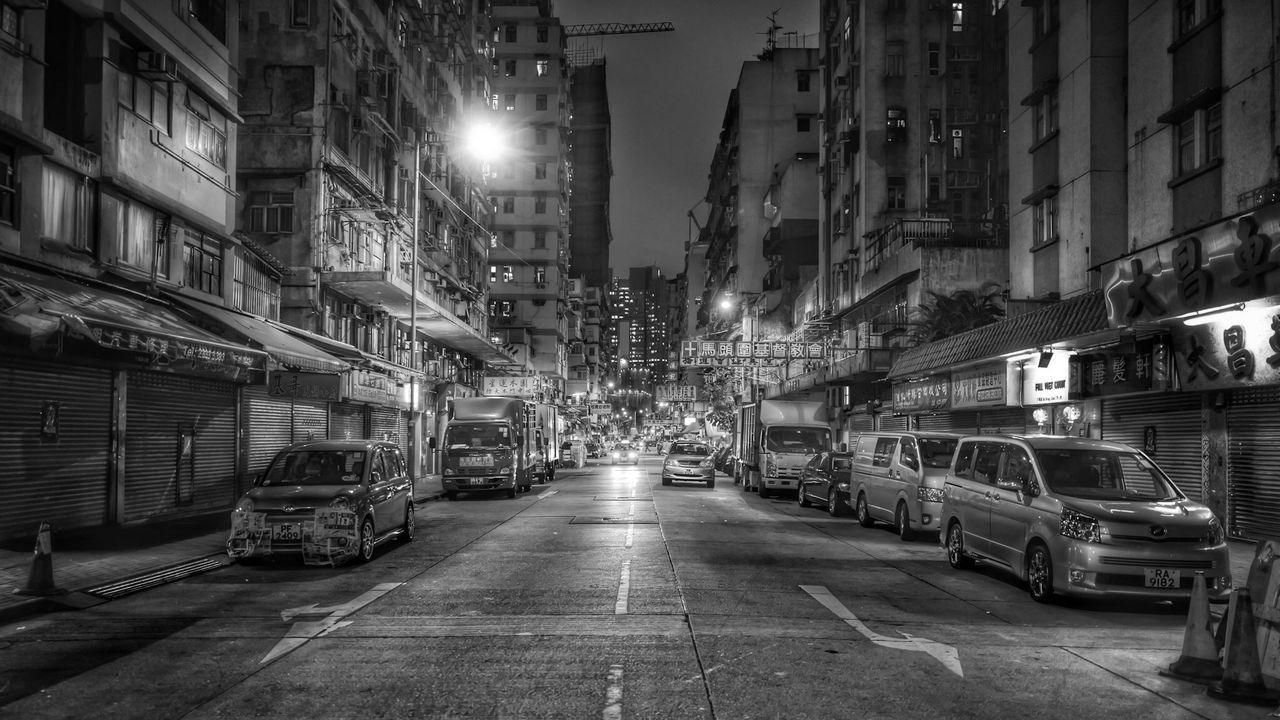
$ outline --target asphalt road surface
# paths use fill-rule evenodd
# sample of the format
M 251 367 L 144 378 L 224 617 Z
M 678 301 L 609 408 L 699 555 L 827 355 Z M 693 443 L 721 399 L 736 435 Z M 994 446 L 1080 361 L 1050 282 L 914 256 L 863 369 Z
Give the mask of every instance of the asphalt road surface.
M 1033 603 L 1020 583 L 992 569 L 951 570 L 934 536 L 903 544 L 887 527 L 861 529 L 856 521 L 798 507 L 793 496 L 763 500 L 720 476 L 714 490 L 699 484 L 660 485 L 658 456 L 645 454 L 639 467 L 596 461 L 518 496 L 468 496 L 420 505 L 416 540 L 383 546 L 370 564 L 317 569 L 293 560 L 230 566 L 81 611 L 44 615 L 0 628 L 0 717 L 25 718 L 824 718 L 1153 718 L 1263 718 L 1272 710 L 1209 698 L 1201 687 L 1157 674 L 1180 654 L 1187 610 L 1158 603 Z

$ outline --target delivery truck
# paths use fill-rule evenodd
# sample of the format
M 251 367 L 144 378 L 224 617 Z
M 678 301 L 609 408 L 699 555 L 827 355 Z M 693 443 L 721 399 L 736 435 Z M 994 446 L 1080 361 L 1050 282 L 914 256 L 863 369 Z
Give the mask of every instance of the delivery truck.
M 735 449 L 737 453 L 735 480 L 742 482 L 744 491 L 758 491 L 761 497 L 767 498 L 778 490 L 798 490 L 798 480 L 805 465 L 818 453 L 831 450 L 833 437 L 828 423 L 826 404 L 821 401 L 762 400 L 738 408 L 735 431 Z
M 547 447 L 535 404 L 519 398 L 509 397 L 472 397 L 453 399 L 443 437 L 441 470 L 443 488 L 448 499 L 455 499 L 460 492 L 500 491 L 513 499 L 520 491 L 528 491 L 535 480 L 544 481 L 548 479 Z

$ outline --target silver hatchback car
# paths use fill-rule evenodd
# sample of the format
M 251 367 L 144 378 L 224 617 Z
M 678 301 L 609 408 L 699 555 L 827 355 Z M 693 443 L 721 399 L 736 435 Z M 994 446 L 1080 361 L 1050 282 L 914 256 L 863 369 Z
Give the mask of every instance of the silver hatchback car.
M 710 446 L 702 442 L 677 441 L 672 443 L 663 464 L 662 477 L 662 485 L 671 485 L 675 480 L 704 482 L 711 489 L 715 483 L 715 469 Z
M 952 568 L 965 568 L 977 558 L 1005 566 L 1028 584 L 1032 599 L 1046 603 L 1056 593 L 1081 596 L 1134 596 L 1164 599 L 1190 597 L 1196 572 L 1203 572 L 1209 597 L 1224 600 L 1232 590 L 1229 555 L 1222 526 L 1210 508 L 1187 497 L 1146 454 L 1116 442 L 1062 436 L 976 436 L 961 438 L 943 485 L 941 540 Z

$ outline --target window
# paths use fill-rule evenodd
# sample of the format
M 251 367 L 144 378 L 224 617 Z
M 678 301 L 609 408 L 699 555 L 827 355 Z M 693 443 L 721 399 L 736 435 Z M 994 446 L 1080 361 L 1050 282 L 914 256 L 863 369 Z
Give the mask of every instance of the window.
M 184 279 L 187 287 L 215 295 L 221 295 L 222 265 L 221 247 L 216 240 L 190 229 L 186 229 L 186 239 L 184 245 Z
M 159 277 L 168 277 L 169 248 L 172 237 L 172 227 L 169 217 L 135 201 L 103 195 L 103 219 L 102 227 L 104 242 L 114 243 L 121 261 L 135 268 L 149 272 L 154 267 Z
M 935 42 L 929 42 L 927 52 L 927 67 L 928 75 L 933 76 L 937 76 L 941 75 L 941 55 L 940 44 Z
M 502 213 L 507 214 L 513 214 L 515 211 L 515 196 L 507 196 L 502 199 Z
M 801 133 L 806 133 L 811 131 L 811 117 L 808 115 L 796 115 L 796 132 Z
M 503 230 L 500 234 L 501 244 L 508 248 L 515 248 L 515 232 L 511 230 Z
M 285 234 L 294 232 L 294 198 L 292 192 L 252 192 L 249 197 L 249 231 L 275 234 Z
M 508 266 L 501 266 L 501 281 L 506 282 L 514 282 L 514 271 L 513 266 L 506 265 Z
M 490 283 L 494 283 L 498 282 L 498 270 L 497 266 L 491 265 L 489 268 L 489 279 Z
M 901 77 L 905 75 L 905 44 L 898 42 L 891 42 L 886 45 L 886 56 L 885 75 L 888 77 Z
M 539 56 L 536 60 L 536 73 L 538 77 L 544 77 L 550 75 L 550 59 L 545 56 Z
M 0 32 L 9 37 L 15 39 L 19 39 L 19 16 L 16 10 L 6 5 L 0 5 Z
M 546 242 L 547 240 L 547 232 L 544 230 L 534 230 L 534 249 L 545 249 L 547 246 Z
M 951 2 L 951 32 L 962 32 L 964 28 L 965 13 L 964 12 L 964 1 Z
M 547 25 L 543 24 L 536 25 L 536 42 L 541 43 L 545 43 L 549 41 L 549 29 Z
M 164 82 L 152 82 L 121 71 L 118 75 L 118 103 L 167 135 L 170 129 L 170 121 L 169 84 Z
M 187 0 L 187 6 L 190 17 L 195 20 L 215 37 L 221 43 L 225 44 L 227 25 L 226 0 Z
M 906 179 L 902 176 L 889 176 L 887 179 L 887 208 L 890 210 L 901 210 L 906 208 Z
M 547 199 L 545 194 L 538 193 L 540 194 L 535 195 L 535 208 L 534 210 L 535 214 L 545 214 L 547 210 Z
M 547 129 L 544 127 L 535 128 L 535 145 L 543 146 L 547 144 L 548 138 Z
M 226 169 L 226 119 L 221 113 L 211 107 L 207 101 L 188 89 L 186 97 L 186 105 L 188 112 L 185 146 L 221 169 Z
M 534 266 L 534 282 L 541 285 L 547 283 L 547 268 L 543 265 Z
M 505 68 L 504 73 L 506 77 L 515 77 L 517 73 L 517 60 L 507 60 L 505 63 Z
M 1041 0 L 1034 5 L 1033 15 L 1035 23 L 1034 30 L 1034 36 L 1036 40 L 1042 39 L 1055 30 L 1058 24 L 1058 16 L 1059 0 Z
M 311 23 L 311 4 L 313 0 L 292 0 L 290 14 L 290 23 L 292 27 L 299 28 L 309 27 Z
M 1177 175 L 1187 174 L 1222 158 L 1222 128 L 1221 103 L 1216 103 L 1209 107 L 1197 111 L 1176 125 L 1177 145 Z
M 512 111 L 516 110 L 516 94 L 504 94 L 504 106 L 506 111 Z
M 96 213 L 95 201 L 96 191 L 91 179 L 51 163 L 45 163 L 43 170 L 43 184 L 42 235 L 75 248 L 87 249 L 91 247 L 93 232 L 93 219 Z
M 0 223 L 12 226 L 16 224 L 16 205 L 17 193 L 16 174 L 14 170 L 15 156 L 13 149 L 5 146 L 0 146 Z
M 1188 34 L 1198 28 L 1201 24 L 1221 12 L 1221 0 L 1178 0 L 1175 13 L 1176 26 L 1176 37 L 1181 37 Z
M 1056 206 L 1056 196 L 1051 196 L 1043 199 L 1033 206 L 1033 246 L 1055 241 L 1058 236 L 1058 222 Z
M 898 439 L 893 437 L 887 438 L 878 438 L 873 452 L 872 463 L 874 467 L 889 467 L 897 446 Z
M 891 143 L 902 143 L 907 141 L 907 117 L 906 110 L 901 107 L 887 107 L 886 130 L 886 142 Z
M 1057 88 L 1055 87 L 1044 94 L 1034 106 L 1035 138 L 1037 142 L 1050 136 L 1058 130 L 1058 107 Z
M 930 175 L 927 180 L 928 190 L 927 196 L 929 205 L 932 206 L 940 202 L 942 194 L 941 187 L 941 177 L 936 175 Z
M 503 41 L 509 43 L 513 43 L 517 41 L 517 25 L 513 23 L 508 23 L 503 25 Z
M 537 94 L 535 97 L 535 111 L 543 111 L 547 110 L 548 104 L 548 96 L 545 94 Z
M 797 92 L 811 92 L 811 75 L 809 71 L 803 70 L 797 72 Z
M 539 162 L 534 165 L 535 179 L 546 179 L 547 175 L 547 162 Z

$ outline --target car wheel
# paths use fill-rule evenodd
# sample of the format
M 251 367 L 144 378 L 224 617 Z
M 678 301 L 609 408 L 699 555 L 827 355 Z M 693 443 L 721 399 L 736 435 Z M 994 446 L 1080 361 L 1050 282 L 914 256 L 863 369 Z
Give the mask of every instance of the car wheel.
M 948 527 L 946 549 L 948 562 L 953 569 L 964 569 L 973 566 L 973 558 L 966 554 L 964 548 L 963 529 L 959 522 L 954 522 Z
M 365 518 L 361 526 L 358 541 L 358 553 L 357 560 L 363 563 L 368 562 L 372 559 L 374 552 L 375 539 L 374 532 L 374 525 L 371 518 Z
M 445 492 L 445 494 L 447 499 L 452 501 L 457 499 L 458 495 L 458 491 L 454 490 L 449 490 Z
M 764 484 L 763 480 L 761 480 L 761 483 L 758 489 L 759 496 L 763 499 L 768 499 L 771 495 L 771 490 L 767 488 Z
M 714 477 L 708 480 L 707 479 L 706 486 L 709 488 L 714 488 L 715 486 L 715 481 Z
M 1053 569 L 1052 560 L 1048 548 L 1042 544 L 1036 543 L 1031 548 L 1027 556 L 1027 564 L 1026 568 L 1029 591 L 1033 600 L 1042 603 L 1051 602 L 1053 595 Z
M 870 515 L 866 500 L 865 495 L 860 493 L 857 499 L 855 509 L 855 514 L 860 525 L 865 528 L 873 527 L 874 521 Z
M 908 508 L 904 502 L 899 502 L 895 514 L 895 528 L 900 539 L 904 541 L 912 541 L 915 537 L 915 531 L 911 528 Z
M 662 478 L 662 485 L 666 486 L 670 486 L 672 483 L 672 479 L 663 477 L 665 478 Z
M 516 498 L 518 491 L 519 487 L 514 485 L 507 490 L 507 498 Z
M 807 508 L 811 506 L 811 502 L 805 493 L 802 485 L 798 487 L 797 494 L 798 505 L 803 508 Z
M 840 498 L 836 490 L 833 488 L 829 490 L 827 501 L 827 513 L 833 517 L 840 517 L 846 515 L 846 504 Z
M 401 538 L 403 542 L 408 542 L 413 540 L 416 534 L 416 522 L 415 507 L 411 498 L 407 503 L 404 525 L 402 531 Z

